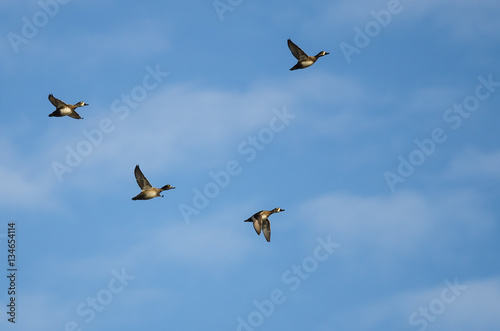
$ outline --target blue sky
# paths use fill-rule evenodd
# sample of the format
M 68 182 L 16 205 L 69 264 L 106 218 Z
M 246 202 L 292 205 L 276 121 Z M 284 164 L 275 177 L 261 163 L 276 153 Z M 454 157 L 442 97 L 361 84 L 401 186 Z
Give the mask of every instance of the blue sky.
M 0 165 L 0 237 L 2 269 L 7 273 L 7 223 L 16 221 L 18 267 L 15 326 L 6 320 L 8 279 L 1 280 L 2 330 L 135 330 L 140 329 L 213 330 L 500 330 L 500 264 L 498 258 L 500 230 L 500 146 L 498 128 L 500 117 L 499 23 L 500 5 L 497 1 L 320 1 L 307 7 L 304 3 L 249 1 L 206 1 L 158 2 L 44 0 L 19 2 L 1 1 L 1 88 L 0 139 L 2 154 Z M 160 198 L 147 201 L 131 201 L 139 191 L 132 171 L 137 163 L 153 186 L 175 185 Z M 287 211 L 271 216 L 272 238 L 269 244 L 244 221 L 256 211 L 281 207 Z M 83 120 L 47 117 L 54 109 L 46 97 L 51 93 L 69 103 L 84 101 L 90 105 L 80 110 Z M 331 53 L 306 70 L 288 71 L 296 62 L 285 44 L 289 37 L 311 56 L 323 50 Z

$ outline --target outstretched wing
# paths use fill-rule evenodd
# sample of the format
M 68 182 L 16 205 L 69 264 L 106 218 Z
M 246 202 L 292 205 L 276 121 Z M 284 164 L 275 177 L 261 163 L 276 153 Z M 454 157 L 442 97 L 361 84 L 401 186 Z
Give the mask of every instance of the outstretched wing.
M 301 49 L 289 39 L 288 40 L 288 46 L 291 52 L 295 58 L 299 61 L 303 60 L 308 58 L 308 55 Z
M 261 233 L 262 228 L 263 224 L 263 211 L 260 211 L 256 213 L 249 219 L 252 220 L 254 228 L 258 235 L 262 234 Z
M 50 94 L 48 97 L 49 101 L 57 108 L 59 108 L 67 106 L 65 103 L 58 99 L 53 96 L 53 94 Z
M 67 115 L 70 117 L 76 119 L 83 119 L 77 112 L 73 110 L 70 114 Z
M 134 172 L 136 179 L 137 182 L 141 190 L 151 189 L 152 187 L 148 180 L 145 177 L 141 171 L 139 167 L 139 165 L 136 165 Z
M 262 225 L 262 221 L 260 219 L 253 217 L 252 216 L 253 225 L 256 232 L 259 236 L 261 233 Z
M 262 221 L 262 230 L 265 237 L 268 242 L 270 242 L 271 230 L 270 225 L 270 221 L 267 219 L 266 219 Z

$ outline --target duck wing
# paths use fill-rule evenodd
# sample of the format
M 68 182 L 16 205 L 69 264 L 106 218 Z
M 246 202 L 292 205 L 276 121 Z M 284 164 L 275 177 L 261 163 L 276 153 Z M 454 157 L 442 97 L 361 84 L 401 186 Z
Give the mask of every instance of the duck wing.
M 67 105 L 62 101 L 54 97 L 53 94 L 50 94 L 48 97 L 49 101 L 57 108 L 66 107 Z
M 253 224 L 254 228 L 257 234 L 260 235 L 261 233 L 262 225 L 262 221 L 260 219 L 253 217 L 252 216 Z
M 265 237 L 268 242 L 270 242 L 271 233 L 270 222 L 268 219 L 266 219 L 262 221 L 262 230 Z
M 301 49 L 289 39 L 288 40 L 288 46 L 291 52 L 295 58 L 299 61 L 303 60 L 308 58 L 308 55 Z
M 148 180 L 145 177 L 139 167 L 139 165 L 136 165 L 134 172 L 136 179 L 137 182 L 142 191 L 143 190 L 151 189 L 152 187 Z
M 76 119 L 83 119 L 77 112 L 73 110 L 70 114 L 67 115 L 70 117 Z

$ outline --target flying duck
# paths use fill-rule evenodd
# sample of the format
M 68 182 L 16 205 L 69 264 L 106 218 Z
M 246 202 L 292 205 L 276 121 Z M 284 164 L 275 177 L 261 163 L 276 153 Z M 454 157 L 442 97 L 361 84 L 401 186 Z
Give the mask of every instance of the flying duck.
M 88 104 L 82 101 L 81 101 L 74 105 L 64 103 L 64 102 L 56 98 L 51 94 L 48 97 L 49 101 L 56 107 L 56 110 L 52 112 L 49 116 L 50 117 L 60 117 L 67 116 L 71 117 L 75 119 L 84 119 L 74 110 L 79 107 L 87 106 Z
M 290 70 L 293 70 L 306 68 L 312 65 L 316 62 L 318 58 L 330 54 L 327 52 L 323 51 L 319 52 L 316 56 L 309 56 L 301 49 L 289 39 L 288 40 L 288 46 L 290 50 L 293 55 L 298 61 Z
M 271 231 L 270 224 L 268 217 L 272 214 L 281 212 L 285 210 L 278 207 L 270 211 L 264 210 L 258 212 L 243 222 L 253 222 L 254 229 L 259 236 L 262 230 L 267 241 L 270 242 Z
M 162 188 L 158 188 L 152 187 L 148 180 L 145 177 L 141 171 L 138 164 L 136 166 L 134 172 L 136 179 L 138 184 L 141 189 L 141 193 L 131 199 L 134 200 L 146 200 L 154 198 L 159 196 L 164 197 L 159 193 L 166 190 L 174 189 L 176 188 L 169 185 L 162 186 Z

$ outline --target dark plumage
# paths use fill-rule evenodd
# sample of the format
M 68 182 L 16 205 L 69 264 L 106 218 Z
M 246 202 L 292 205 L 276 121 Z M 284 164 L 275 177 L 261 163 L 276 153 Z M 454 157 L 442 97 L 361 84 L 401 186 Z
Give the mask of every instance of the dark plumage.
M 316 62 L 318 58 L 330 54 L 324 51 L 319 52 L 317 55 L 313 56 L 309 56 L 301 49 L 289 39 L 288 40 L 288 46 L 293 55 L 298 61 L 290 70 L 293 70 L 306 68 L 312 65 Z
M 268 218 L 271 214 L 281 212 L 285 210 L 278 207 L 270 211 L 264 210 L 258 212 L 243 222 L 252 222 L 255 230 L 259 236 L 262 230 L 267 241 L 270 242 L 271 230 L 270 226 L 270 222 Z
M 49 101 L 56 107 L 56 110 L 52 112 L 49 116 L 50 117 L 59 117 L 68 116 L 75 119 L 84 119 L 74 110 L 79 107 L 87 106 L 88 104 L 82 101 L 81 101 L 74 105 L 64 103 L 64 102 L 56 98 L 51 94 L 48 97 Z
M 134 172 L 136 180 L 138 184 L 141 189 L 141 193 L 131 199 L 134 200 L 146 200 L 151 199 L 155 197 L 164 197 L 159 193 L 166 190 L 174 189 L 176 188 L 169 185 L 166 185 L 161 188 L 156 188 L 152 186 L 143 174 L 138 165 L 136 165 Z

